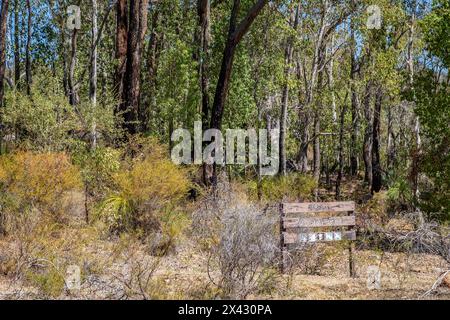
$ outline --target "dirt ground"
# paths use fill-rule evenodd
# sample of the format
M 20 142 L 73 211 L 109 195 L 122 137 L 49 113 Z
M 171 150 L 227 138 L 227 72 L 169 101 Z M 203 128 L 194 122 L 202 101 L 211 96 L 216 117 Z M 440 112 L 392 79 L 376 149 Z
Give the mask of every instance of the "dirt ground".
M 440 257 L 422 254 L 407 255 L 400 253 L 380 253 L 373 251 L 356 251 L 354 255 L 357 277 L 352 279 L 348 273 L 348 250 L 338 251 L 340 252 L 335 252 L 317 274 L 313 275 L 299 274 L 299 270 L 294 270 L 278 279 L 274 289 L 268 294 L 262 294 L 250 297 L 253 299 L 293 299 L 320 300 L 325 299 L 330 300 L 351 299 L 450 299 L 450 288 L 442 286 L 433 294 L 424 298 L 424 293 L 429 290 L 441 273 L 446 270 L 446 263 Z M 206 256 L 186 252 L 181 252 L 165 261 L 160 275 L 165 278 L 168 287 L 174 289 L 182 287 L 189 288 L 191 297 L 194 286 L 198 286 L 199 291 L 208 277 L 205 267 Z M 369 266 L 377 266 L 381 272 L 381 281 L 379 289 L 369 289 L 367 284 Z
M 326 257 L 315 267 L 313 272 L 306 273 L 297 267 L 293 268 L 285 275 L 277 275 L 269 289 L 249 297 L 249 299 L 304 299 L 308 300 L 375 299 L 450 299 L 450 288 L 443 285 L 429 295 L 423 295 L 430 289 L 441 274 L 449 268 L 442 258 L 433 255 L 396 253 L 357 249 L 354 254 L 357 278 L 350 278 L 348 268 L 348 250 L 338 244 L 331 244 L 316 250 L 316 254 L 326 250 Z M 215 298 L 207 270 L 208 253 L 188 235 L 184 235 L 176 246 L 176 250 L 161 259 L 154 278 L 158 279 L 158 287 L 164 293 L 156 298 L 165 299 L 210 299 Z M 107 283 L 112 281 L 113 276 L 108 276 L 126 268 L 130 263 L 126 258 L 121 262 L 108 265 L 97 262 L 106 260 L 113 253 L 114 241 L 103 238 L 90 243 L 84 251 L 88 257 L 97 263 L 95 267 L 101 271 L 101 282 Z M 33 299 L 34 288 L 23 286 L 0 273 L 0 299 Z M 81 294 L 63 295 L 57 299 L 103 299 L 108 296 L 101 290 L 92 292 L 90 288 Z M 382 278 L 377 289 L 368 288 L 369 270 L 374 267 L 379 269 Z M 155 258 L 141 252 L 137 259 L 139 262 Z M 84 217 L 82 211 L 78 210 L 76 215 L 81 222 Z M 0 251 L 0 264 L 2 256 Z
M 365 250 L 356 250 L 354 255 L 355 259 L 357 278 L 350 278 L 348 272 L 348 251 L 333 247 L 332 254 L 328 254 L 326 261 L 314 274 L 301 274 L 299 270 L 294 268 L 285 275 L 277 277 L 270 291 L 249 297 L 251 299 L 326 299 L 330 300 L 351 299 L 450 299 L 450 289 L 442 285 L 431 295 L 424 297 L 424 293 L 429 290 L 439 276 L 445 269 L 446 264 L 442 259 L 436 256 L 421 254 L 384 253 Z M 207 254 L 200 251 L 192 241 L 185 239 L 174 252 L 163 258 L 155 274 L 165 291 L 164 298 L 177 299 L 199 299 L 212 298 L 206 294 L 208 290 Z M 11 293 L 15 291 L 17 296 L 18 288 L 7 278 L 0 276 L 0 299 L 6 299 L 11 298 Z M 368 278 L 368 270 L 370 266 L 377 266 L 381 273 L 380 289 L 369 289 L 367 284 Z M 35 291 L 31 288 L 21 288 L 21 297 L 27 299 L 31 297 L 27 293 Z M 76 296 L 69 297 L 60 297 L 65 299 L 86 297 Z M 90 298 L 103 298 L 103 295 L 94 295 Z M 102 255 L 101 251 L 97 250 L 96 255 Z M 115 268 L 124 268 L 116 265 Z

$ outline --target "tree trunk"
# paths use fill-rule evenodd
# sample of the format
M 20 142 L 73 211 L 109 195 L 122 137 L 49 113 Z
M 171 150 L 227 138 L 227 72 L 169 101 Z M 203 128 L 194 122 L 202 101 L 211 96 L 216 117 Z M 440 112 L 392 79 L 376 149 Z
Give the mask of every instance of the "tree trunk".
M 358 165 L 359 167 L 358 158 L 357 144 L 359 133 L 359 120 L 358 101 L 355 82 L 356 82 L 357 63 L 356 56 L 356 42 L 353 29 L 353 25 L 352 23 L 351 32 L 351 66 L 350 77 L 351 85 L 350 83 L 351 93 L 351 103 L 352 125 L 350 158 L 350 172 L 352 176 L 356 176 L 358 171 Z
M 19 22 L 20 2 L 19 0 L 15 0 L 14 3 L 14 57 L 14 61 L 15 81 L 15 85 L 17 89 L 20 89 L 20 79 L 21 75 L 20 60 L 20 29 Z
M 1 5 L 0 12 L 0 108 L 4 107 L 3 106 L 4 88 L 4 81 L 6 65 L 6 41 L 8 13 L 8 8 L 9 4 L 8 0 L 3 0 Z M 3 128 L 1 114 L 0 115 L 0 155 L 2 152 Z M 1 224 L 0 225 L 0 233 L 3 232 Z M 1 210 L 0 213 L 1 216 Z
M 150 130 L 150 116 L 152 108 L 156 106 L 156 86 L 157 70 L 159 53 L 160 41 L 160 35 L 158 34 L 158 30 L 160 18 L 160 13 L 157 7 L 153 7 L 152 24 L 152 29 L 149 42 L 147 53 L 147 60 L 148 82 L 148 91 L 146 92 L 145 103 L 140 113 L 142 129 L 145 132 Z
M 320 124 L 321 110 L 323 106 L 323 98 L 321 94 L 317 100 L 317 104 L 315 105 L 314 120 L 314 127 L 313 144 L 314 148 L 313 157 L 314 161 L 313 166 L 313 175 L 317 186 L 315 192 L 316 202 L 318 199 L 318 195 L 320 179 L 321 167 L 320 136 L 321 132 Z M 325 58 L 326 51 L 326 47 L 320 47 L 319 51 L 318 65 L 323 65 Z M 324 70 L 319 71 L 318 78 L 318 87 L 320 91 L 324 87 L 323 82 Z
M 197 57 L 199 65 L 200 85 L 202 100 L 201 110 L 202 130 L 206 131 L 209 127 L 210 101 L 209 90 L 210 83 L 209 78 L 209 61 L 210 57 L 209 53 L 210 39 L 210 0 L 198 0 L 197 5 L 197 9 L 199 21 L 198 44 L 199 48 Z M 213 171 L 210 165 L 204 163 L 202 170 L 202 179 L 204 184 L 207 185 L 212 178 L 211 174 Z
M 32 26 L 32 12 L 31 7 L 30 0 L 26 0 L 27 12 L 28 16 L 27 25 L 27 32 L 26 53 L 26 84 L 27 94 L 30 95 L 31 93 L 32 76 L 31 69 L 31 48 Z
M 89 97 L 92 104 L 95 105 L 97 101 L 97 82 L 98 74 L 97 70 L 98 52 L 96 44 L 96 40 L 98 35 L 98 11 L 97 0 L 92 0 L 92 19 L 91 40 L 92 56 L 90 69 L 89 90 Z
M 381 125 L 381 116 L 383 97 L 383 92 L 381 87 L 379 87 L 376 92 L 374 113 L 373 120 L 373 137 L 372 144 L 373 142 L 372 159 L 372 193 L 380 192 L 382 185 L 382 172 L 380 156 L 380 139 L 381 131 L 380 133 Z
M 287 40 L 286 44 L 285 53 L 285 59 L 284 80 L 282 96 L 282 101 L 280 123 L 280 140 L 279 155 L 280 159 L 281 175 L 285 176 L 287 174 L 286 161 L 286 148 L 285 144 L 287 127 L 288 110 L 289 96 L 289 79 L 291 72 L 291 66 L 293 54 L 293 38 L 291 35 Z M 300 3 L 297 7 L 291 14 L 290 22 L 293 23 L 293 29 L 296 30 L 299 22 Z
M 340 119 L 339 145 L 338 150 L 338 174 L 336 182 L 336 189 L 335 196 L 336 200 L 340 200 L 341 198 L 341 183 L 343 178 L 344 166 L 344 157 L 343 153 L 344 145 L 344 137 L 345 127 L 344 129 L 345 121 L 345 115 L 347 112 L 347 105 L 344 101 L 341 112 Z
M 78 94 L 77 90 L 75 86 L 75 74 L 77 47 L 77 40 L 78 30 L 74 29 L 72 33 L 71 42 L 71 53 L 70 62 L 69 77 L 68 81 L 69 93 L 69 103 L 73 106 L 78 104 L 79 100 Z
M 298 158 L 298 166 L 301 173 L 306 173 L 309 171 L 308 158 L 309 135 L 309 124 L 310 118 L 308 110 L 304 110 L 304 112 L 300 114 L 300 144 Z
M 320 177 L 321 169 L 321 163 L 320 140 L 320 114 L 319 110 L 316 110 L 314 118 L 314 137 L 313 141 L 314 147 L 314 171 L 313 173 L 314 179 L 316 183 L 315 193 L 316 201 L 318 200 L 319 190 Z
M 210 102 L 209 91 L 209 73 L 208 73 L 210 37 L 210 0 L 198 0 L 197 7 L 199 19 L 199 52 L 198 56 L 200 80 L 200 84 L 202 97 L 202 106 L 201 110 L 202 122 L 202 126 L 203 130 L 207 130 L 209 125 Z
M 98 73 L 97 68 L 98 52 L 96 43 L 98 35 L 98 11 L 97 0 L 92 0 L 92 37 L 91 41 L 92 51 L 92 56 L 90 70 L 89 95 L 93 111 L 94 114 L 97 102 L 97 83 Z M 95 149 L 97 145 L 97 136 L 96 123 L 94 118 L 92 125 L 91 140 L 91 148 Z
M 68 52 L 66 42 L 66 32 L 61 27 L 61 33 L 62 53 L 62 57 L 63 77 L 63 83 L 64 93 L 67 98 L 69 95 L 68 74 L 68 62 L 67 56 L 68 58 Z
M 128 27 L 128 0 L 118 0 L 116 6 L 116 53 L 117 67 L 115 81 L 115 94 L 118 99 L 122 99 L 123 89 L 123 81 L 125 72 L 126 64 L 127 49 Z
M 395 144 L 393 128 L 393 119 L 392 110 L 391 106 L 388 106 L 388 110 L 387 129 L 387 144 L 386 148 L 387 160 L 386 167 L 388 170 L 393 168 L 395 159 Z
M 372 88 L 370 83 L 367 83 L 366 90 L 364 100 L 364 113 L 366 122 L 366 126 L 364 136 L 363 152 L 363 156 L 365 167 L 365 180 L 371 188 L 372 184 L 372 140 L 373 120 L 372 118 L 373 114 L 371 106 Z
M 240 5 L 240 0 L 234 0 L 230 20 L 228 35 L 223 56 L 221 68 L 219 75 L 212 109 L 210 125 L 210 128 L 221 129 L 222 122 L 224 111 L 233 64 L 234 57 L 236 48 L 254 21 L 269 0 L 258 0 L 249 11 L 246 16 L 238 26 L 237 21 Z M 217 182 L 217 171 L 216 164 L 214 164 L 211 182 L 214 186 Z
M 245 18 L 244 18 L 238 26 L 237 21 L 240 4 L 240 0 L 234 0 L 230 21 L 228 36 L 223 56 L 221 68 L 215 93 L 210 125 L 211 128 L 221 129 L 222 122 L 224 111 L 233 64 L 235 49 L 242 39 L 242 38 L 247 32 L 249 28 L 269 0 L 258 0 L 254 6 L 250 10 Z
M 140 77 L 141 61 L 144 38 L 147 28 L 148 0 L 130 0 L 130 11 L 128 29 L 128 36 L 127 47 L 126 64 L 123 87 L 122 102 L 120 109 L 123 113 L 124 121 L 124 129 L 130 134 L 136 134 L 139 130 L 139 126 L 138 122 L 139 118 L 140 86 Z
M 422 147 L 420 129 L 420 120 L 418 116 L 415 117 L 414 129 L 415 143 L 413 154 L 411 174 L 414 199 L 416 209 L 419 213 L 419 222 L 422 226 L 425 223 L 423 214 L 420 210 L 417 205 L 420 197 L 420 192 L 418 183 L 419 173 L 419 164 L 418 164 L 421 152 Z M 409 76 L 409 87 L 413 94 L 413 102 L 416 98 L 416 95 L 414 85 L 414 76 L 415 72 L 414 67 L 414 45 L 415 27 L 416 19 L 417 1 L 415 0 L 411 2 L 412 8 L 412 14 L 410 18 L 409 32 L 408 36 L 407 55 L 407 61 Z
M 4 79 L 6 67 L 6 42 L 7 26 L 8 14 L 9 0 L 3 0 L 1 5 L 0 22 L 0 107 L 3 106 L 4 88 Z

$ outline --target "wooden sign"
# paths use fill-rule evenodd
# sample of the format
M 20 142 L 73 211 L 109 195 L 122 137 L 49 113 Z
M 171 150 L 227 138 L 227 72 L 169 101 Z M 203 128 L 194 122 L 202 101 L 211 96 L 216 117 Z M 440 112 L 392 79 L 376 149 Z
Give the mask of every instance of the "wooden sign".
M 327 203 L 289 203 L 283 204 L 283 210 L 285 214 L 292 213 L 309 213 L 332 212 L 347 212 L 355 210 L 355 202 L 329 202 Z
M 342 232 L 338 231 L 332 232 L 307 233 L 297 233 L 299 234 L 291 233 L 284 233 L 284 243 L 287 244 L 303 243 L 326 242 L 334 241 L 351 240 L 356 240 L 356 233 L 353 229 L 353 231 L 346 231 Z
M 327 203 L 285 203 L 280 206 L 280 226 L 281 270 L 283 273 L 288 261 L 288 255 L 289 245 L 309 243 L 327 242 L 348 240 L 352 241 L 357 239 L 355 230 L 356 220 L 354 213 L 355 207 L 355 202 L 329 202 Z M 306 213 L 304 214 L 317 213 L 327 213 L 335 213 L 335 216 L 329 217 L 314 217 L 310 215 L 307 217 L 286 217 L 287 214 Z M 353 278 L 355 274 L 354 262 L 353 258 L 354 244 L 350 241 L 349 248 L 349 268 L 350 274 Z M 346 227 L 347 231 L 339 230 L 332 230 L 324 232 L 321 229 L 316 232 L 313 230 L 305 232 L 303 229 L 324 228 L 338 228 L 342 229 Z M 339 212 L 346 213 L 346 215 L 336 216 Z
M 284 228 L 288 229 L 291 228 L 303 228 L 326 227 L 351 226 L 356 224 L 355 216 L 343 216 L 339 217 L 323 217 L 301 218 L 284 218 Z

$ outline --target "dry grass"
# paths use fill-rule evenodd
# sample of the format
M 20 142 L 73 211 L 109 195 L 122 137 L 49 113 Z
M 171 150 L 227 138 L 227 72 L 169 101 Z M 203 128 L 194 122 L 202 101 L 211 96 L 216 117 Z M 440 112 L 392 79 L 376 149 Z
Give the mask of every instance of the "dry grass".
M 211 284 L 208 272 L 208 252 L 210 248 L 193 235 L 195 228 L 188 229 L 179 236 L 174 250 L 161 257 L 153 255 L 148 244 L 128 235 L 120 237 L 110 237 L 101 225 L 87 228 L 83 221 L 83 212 L 79 209 L 83 197 L 73 197 L 73 209 L 70 213 L 72 219 L 55 234 L 51 244 L 57 249 L 61 258 L 54 260 L 61 263 L 60 273 L 64 272 L 65 263 L 62 259 L 81 261 L 82 273 L 82 286 L 80 291 L 69 291 L 65 288 L 53 295 L 46 294 L 25 277 L 16 277 L 12 272 L 14 266 L 8 265 L 9 261 L 8 252 L 17 252 L 16 244 L 8 238 L 0 238 L 0 299 L 33 299 L 47 297 L 57 299 L 213 299 L 219 297 L 220 293 L 215 286 Z M 423 297 L 444 271 L 448 269 L 447 261 L 436 255 L 413 253 L 385 252 L 373 250 L 356 250 L 355 254 L 357 278 L 353 279 L 348 276 L 348 252 L 343 245 L 336 244 L 325 245 L 327 254 L 325 261 L 311 274 L 305 274 L 304 270 L 297 268 L 290 274 L 274 277 L 275 281 L 249 295 L 249 299 L 450 299 L 450 288 L 444 285 L 439 287 L 429 296 Z M 381 288 L 377 290 L 369 290 L 367 286 L 367 271 L 370 266 L 378 266 L 381 272 Z M 38 253 L 43 254 L 52 249 L 41 247 Z M 34 247 L 39 243 L 34 241 Z M 398 223 L 394 221 L 390 225 Z

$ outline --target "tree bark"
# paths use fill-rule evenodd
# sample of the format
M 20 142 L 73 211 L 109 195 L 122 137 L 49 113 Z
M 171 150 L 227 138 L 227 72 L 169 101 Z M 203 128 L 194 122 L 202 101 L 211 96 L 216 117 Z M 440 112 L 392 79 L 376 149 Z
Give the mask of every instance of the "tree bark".
M 373 114 L 371 106 L 372 90 L 372 86 L 370 82 L 369 82 L 366 87 L 364 101 L 364 113 L 366 122 L 366 126 L 364 135 L 363 152 L 363 156 L 365 167 L 365 180 L 371 188 L 372 184 L 372 142 L 373 120 Z
M 393 168 L 395 159 L 395 139 L 393 129 L 393 119 L 392 110 L 391 106 L 388 106 L 387 111 L 388 115 L 387 116 L 387 144 L 386 148 L 387 160 L 386 167 L 388 170 Z
M 92 56 L 90 68 L 89 89 L 89 97 L 92 104 L 95 105 L 97 101 L 97 84 L 98 72 L 97 68 L 98 58 L 98 52 L 96 44 L 98 33 L 98 11 L 97 0 L 92 0 L 92 19 L 91 40 Z
M 381 116 L 383 97 L 383 92 L 381 87 L 379 87 L 376 92 L 374 113 L 373 120 L 373 137 L 372 144 L 373 142 L 372 157 L 372 185 L 371 192 L 376 193 L 380 191 L 382 186 L 382 172 L 380 156 L 380 142 Z
M 315 105 L 314 118 L 314 125 L 313 148 L 314 149 L 313 156 L 314 161 L 313 164 L 313 175 L 317 186 L 315 190 L 316 201 L 318 197 L 321 168 L 321 164 L 320 133 L 321 129 L 320 124 L 321 110 L 323 106 L 323 98 L 321 94 L 317 100 L 317 104 Z M 323 65 L 324 63 L 326 51 L 326 46 L 320 47 L 318 52 L 319 56 L 318 61 L 318 65 Z M 322 69 L 318 74 L 318 87 L 320 91 L 324 87 L 323 82 L 324 71 Z
M 3 0 L 1 4 L 0 13 L 0 108 L 4 107 L 3 106 L 4 90 L 4 86 L 6 63 L 6 40 L 7 28 L 8 12 L 9 0 Z M 3 128 L 1 114 L 0 115 L 0 155 L 2 152 Z M 0 233 L 3 232 L 1 224 L 0 225 Z
M 6 67 L 6 40 L 7 26 L 8 14 L 9 0 L 3 0 L 1 5 L 0 22 L 0 107 L 4 106 L 3 105 L 4 89 L 4 79 Z
M 144 38 L 147 28 L 148 0 L 130 0 L 130 11 L 128 29 L 126 63 L 123 87 L 122 102 L 120 109 L 123 113 L 124 121 L 124 129 L 130 134 L 136 134 L 139 130 L 139 122 L 140 82 L 141 59 L 142 55 Z
M 147 51 L 147 63 L 148 87 L 149 87 L 144 100 L 144 106 L 140 113 L 142 129 L 144 132 L 150 130 L 150 116 L 152 108 L 156 105 L 156 88 L 157 70 L 159 54 L 160 40 L 160 36 L 158 32 L 158 29 L 160 21 L 160 13 L 157 7 L 153 6 L 152 23 L 152 28 L 151 32 L 150 39 Z
M 424 219 L 423 214 L 418 207 L 418 202 L 420 197 L 419 182 L 419 160 L 421 152 L 422 147 L 421 136 L 421 129 L 420 120 L 418 116 L 415 116 L 414 127 L 415 144 L 413 154 L 411 174 L 412 182 L 412 188 L 416 210 L 419 212 L 419 221 L 422 226 L 424 223 Z M 411 4 L 412 6 L 412 13 L 410 18 L 408 39 L 407 50 L 407 61 L 409 77 L 409 87 L 413 95 L 413 101 L 415 101 L 416 95 L 414 85 L 414 77 L 415 73 L 414 66 L 414 45 L 415 29 L 417 5 L 417 1 L 413 0 Z M 438 79 L 439 82 L 440 75 Z
M 27 32 L 26 53 L 26 86 L 27 94 L 30 95 L 31 93 L 32 78 L 31 63 L 31 48 L 32 26 L 32 10 L 30 2 L 30 0 L 26 0 L 26 4 L 28 17 L 27 24 Z
M 351 92 L 351 103 L 352 125 L 351 143 L 350 146 L 351 149 L 350 154 L 350 172 L 353 177 L 357 175 L 359 165 L 358 160 L 358 156 L 357 145 L 359 133 L 359 120 L 358 99 L 356 89 L 356 74 L 357 70 L 356 49 L 356 41 L 353 28 L 353 23 L 351 23 L 351 67 L 350 76 L 351 86 L 350 84 Z
M 237 21 L 240 5 L 240 0 L 234 0 L 230 20 L 228 36 L 223 56 L 221 68 L 215 93 L 210 125 L 210 128 L 221 129 L 222 122 L 225 104 L 227 96 L 230 79 L 232 71 L 234 57 L 236 48 L 254 21 L 269 0 L 258 0 L 249 11 L 245 18 L 244 18 L 238 26 Z
M 92 106 L 93 112 L 94 114 L 97 102 L 97 86 L 98 72 L 97 68 L 98 52 L 96 43 L 98 35 L 98 9 L 97 0 L 92 0 L 92 37 L 91 42 L 92 50 L 92 54 L 90 70 L 89 91 L 89 96 Z M 97 136 L 96 123 L 94 118 L 92 125 L 91 140 L 91 148 L 95 149 L 97 145 Z
M 197 8 L 199 28 L 198 35 L 197 35 L 199 47 L 197 57 L 199 65 L 200 84 L 201 94 L 202 95 L 201 110 L 202 130 L 204 131 L 209 128 L 210 102 L 209 87 L 210 87 L 209 72 L 209 61 L 210 57 L 209 53 L 210 39 L 210 0 L 197 0 Z M 210 165 L 204 163 L 202 169 L 202 179 L 205 186 L 212 179 L 211 175 L 213 171 Z
M 79 103 L 79 99 L 77 89 L 75 83 L 75 73 L 77 49 L 77 42 L 78 30 L 74 29 L 72 33 L 71 42 L 71 52 L 70 63 L 68 83 L 69 91 L 69 103 L 73 106 L 77 105 Z
M 293 55 L 293 36 L 289 36 L 286 43 L 285 54 L 284 85 L 283 83 L 282 101 L 280 123 L 280 145 L 279 149 L 280 165 L 281 169 L 280 174 L 284 176 L 287 174 L 286 162 L 287 162 L 285 141 L 286 142 L 287 121 L 288 117 L 289 89 L 289 79 L 291 72 L 291 66 Z M 300 2 L 292 13 L 290 20 L 293 25 L 293 29 L 296 30 L 299 22 Z
M 21 75 L 20 60 L 20 23 L 19 18 L 20 6 L 20 2 L 19 0 L 15 0 L 14 3 L 14 9 L 13 7 L 14 13 L 14 59 L 15 85 L 17 89 L 20 89 L 20 79 Z
M 211 115 L 210 128 L 221 129 L 222 122 L 225 104 L 228 92 L 229 84 L 231 76 L 234 58 L 236 48 L 254 21 L 269 0 L 258 0 L 249 11 L 244 19 L 237 26 L 237 20 L 240 7 L 240 0 L 234 0 L 230 20 L 228 35 L 223 56 L 221 68 L 218 79 Z M 217 168 L 215 163 L 213 169 L 213 173 L 211 179 L 211 184 L 216 185 L 217 181 Z
M 343 178 L 344 168 L 344 157 L 343 153 L 344 145 L 344 137 L 345 127 L 344 129 L 345 121 L 345 115 L 347 112 L 347 103 L 344 102 L 341 112 L 340 119 L 339 145 L 338 150 L 338 175 L 336 181 L 336 187 L 335 196 L 336 200 L 340 200 L 341 198 L 341 183 Z
M 66 42 L 66 33 L 63 29 L 63 27 L 62 26 L 60 30 L 61 32 L 62 53 L 62 59 L 63 75 L 63 79 L 62 79 L 65 96 L 68 97 L 69 95 L 69 90 L 68 77 L 69 79 L 68 72 L 68 52 Z
M 128 27 L 128 0 L 118 0 L 116 6 L 116 53 L 117 67 L 115 81 L 115 94 L 118 99 L 122 99 L 123 89 L 123 81 L 125 72 L 126 64 L 127 49 Z
M 209 58 L 210 34 L 210 0 L 198 0 L 197 6 L 199 21 L 199 52 L 198 56 L 200 80 L 200 84 L 202 97 L 202 109 L 201 107 L 202 124 L 203 130 L 207 130 L 209 125 L 210 102 L 209 91 L 209 87 L 210 83 L 208 70 Z

